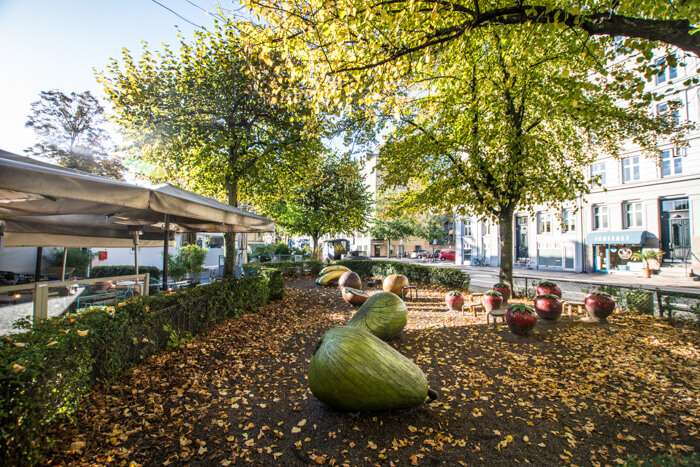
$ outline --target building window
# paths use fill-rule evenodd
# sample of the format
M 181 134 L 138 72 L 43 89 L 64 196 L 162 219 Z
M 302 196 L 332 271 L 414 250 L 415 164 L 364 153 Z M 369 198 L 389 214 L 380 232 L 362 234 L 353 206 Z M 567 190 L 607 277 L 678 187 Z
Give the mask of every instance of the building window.
M 471 221 L 469 218 L 468 220 L 464 220 L 463 225 L 464 232 L 464 236 L 472 236 L 472 230 Z
M 666 150 L 661 153 L 661 176 L 664 177 L 682 174 L 682 161 L 683 151 L 679 148 Z
M 576 232 L 576 221 L 575 216 L 573 210 L 569 209 L 565 209 L 562 213 L 562 232 L 566 233 L 567 232 Z
M 673 124 L 677 125 L 680 120 L 680 113 L 678 107 L 672 110 L 669 107 L 668 102 L 664 102 L 657 105 L 657 115 L 671 121 Z
M 489 222 L 487 221 L 483 221 L 482 224 L 482 231 L 484 235 L 490 235 L 491 233 L 491 227 Z
M 659 85 L 676 78 L 678 74 L 677 71 L 677 67 L 668 65 L 667 59 L 665 58 L 655 60 L 655 64 L 660 73 L 656 77 L 656 84 Z M 675 62 L 675 57 L 674 55 L 672 62 L 676 63 Z
M 639 156 L 635 156 L 633 157 L 625 158 L 622 162 L 622 173 L 623 183 L 626 183 L 639 180 L 640 178 Z
M 540 212 L 538 215 L 538 233 L 542 234 L 543 233 L 551 233 L 552 229 L 551 220 L 551 214 L 549 213 Z
M 593 230 L 607 229 L 609 224 L 608 221 L 608 207 L 600 205 L 593 205 Z
M 626 202 L 623 204 L 624 218 L 624 222 L 625 228 L 643 227 L 643 219 L 642 202 Z
M 606 164 L 604 163 L 592 164 L 590 168 L 591 176 L 591 182 L 592 188 L 603 187 L 606 183 Z

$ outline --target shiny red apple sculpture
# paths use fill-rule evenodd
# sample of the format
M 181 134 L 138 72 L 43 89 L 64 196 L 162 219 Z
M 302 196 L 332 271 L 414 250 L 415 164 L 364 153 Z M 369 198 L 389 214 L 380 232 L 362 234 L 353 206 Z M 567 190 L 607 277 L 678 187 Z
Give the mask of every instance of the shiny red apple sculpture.
M 530 332 L 537 322 L 538 318 L 533 309 L 523 304 L 513 304 L 508 309 L 505 315 L 506 322 L 510 330 L 514 334 L 524 336 Z
M 562 292 L 560 288 L 553 282 L 549 281 L 544 281 L 539 284 L 536 289 L 536 295 L 542 295 L 551 294 L 557 296 L 558 298 L 562 298 Z
M 503 301 L 503 303 L 507 303 L 510 298 L 511 298 L 512 294 L 512 290 L 508 284 L 503 282 L 498 282 L 500 283 L 495 284 L 492 289 L 501 293 Z
M 445 302 L 449 310 L 454 311 L 461 311 L 462 307 L 464 304 L 464 297 L 460 292 L 456 291 L 451 291 L 446 294 L 445 298 Z
M 535 310 L 539 317 L 548 320 L 556 320 L 561 316 L 563 309 L 563 305 L 559 297 L 553 294 L 543 294 L 535 297 L 534 304 Z
M 594 292 L 586 296 L 584 301 L 589 317 L 594 320 L 602 322 L 606 321 L 608 316 L 612 314 L 615 308 L 616 304 L 615 300 L 611 295 L 604 292 Z
M 501 293 L 495 290 L 489 290 L 483 293 L 482 302 L 484 309 L 487 313 L 499 309 L 503 303 L 503 297 Z

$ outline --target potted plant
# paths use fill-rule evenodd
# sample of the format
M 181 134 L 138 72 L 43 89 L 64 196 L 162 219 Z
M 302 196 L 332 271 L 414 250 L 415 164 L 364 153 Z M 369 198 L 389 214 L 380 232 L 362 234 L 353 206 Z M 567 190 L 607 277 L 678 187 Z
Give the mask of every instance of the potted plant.
M 489 290 L 483 293 L 482 302 L 484 309 L 487 313 L 499 309 L 503 303 L 503 295 L 499 291 L 493 290 Z
M 493 290 L 498 291 L 502 296 L 504 304 L 505 303 L 507 303 L 509 299 L 510 299 L 512 295 L 512 290 L 508 283 L 503 282 L 499 282 L 493 286 Z
M 649 266 L 649 260 L 655 260 L 659 261 L 665 252 L 658 250 L 647 250 L 646 252 L 642 251 L 633 253 L 631 257 L 632 261 L 641 261 L 642 263 L 641 276 L 645 278 L 650 278 L 652 270 Z
M 594 320 L 604 322 L 610 314 L 614 311 L 616 304 L 615 299 L 610 294 L 599 291 L 591 293 L 586 296 L 584 301 L 589 317 Z
M 505 315 L 506 322 L 511 332 L 517 335 L 526 335 L 530 332 L 537 322 L 538 318 L 533 309 L 523 304 L 517 304 L 510 305 Z
M 461 310 L 464 304 L 464 300 L 463 295 L 458 291 L 454 290 L 447 293 L 445 297 L 445 302 L 447 307 L 450 311 Z
M 560 288 L 554 282 L 548 281 L 542 281 L 536 288 L 536 295 L 542 295 L 551 294 L 557 296 L 558 298 L 562 298 L 562 292 Z
M 548 320 L 557 320 L 561 315 L 563 310 L 563 306 L 562 302 L 558 296 L 554 294 L 549 293 L 536 296 L 534 302 L 535 310 L 539 317 Z

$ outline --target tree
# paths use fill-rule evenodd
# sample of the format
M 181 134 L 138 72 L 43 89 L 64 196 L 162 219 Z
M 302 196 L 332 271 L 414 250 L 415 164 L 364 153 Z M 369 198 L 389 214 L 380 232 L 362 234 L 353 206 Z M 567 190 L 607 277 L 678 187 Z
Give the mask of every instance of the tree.
M 361 2 L 353 1 L 280 3 L 272 0 L 255 0 L 248 5 L 269 24 L 274 37 L 285 40 L 289 49 L 308 49 L 310 59 L 326 63 L 332 72 L 374 67 L 420 51 L 428 55 L 436 48 L 459 42 L 474 32 L 488 28 L 498 28 L 510 25 L 545 26 L 552 30 L 571 29 L 583 38 L 597 36 L 613 37 L 618 36 L 639 39 L 639 43 L 660 42 L 700 55 L 700 37 L 696 34 L 700 18 L 700 3 L 691 1 L 628 0 L 534 0 L 526 3 L 520 0 L 470 1 L 422 0 L 395 0 L 388 2 Z
M 312 174 L 312 181 L 309 185 L 297 187 L 289 199 L 280 201 L 269 209 L 268 214 L 280 225 L 292 234 L 310 236 L 312 240 L 312 256 L 318 257 L 318 239 L 324 235 L 335 235 L 346 232 L 363 230 L 367 226 L 372 204 L 372 200 L 360 171 L 359 162 L 333 157 L 325 159 L 319 169 Z
M 428 82 L 421 92 L 413 91 L 412 106 L 406 108 L 380 153 L 378 166 L 388 186 L 411 186 L 393 210 L 420 212 L 428 208 L 495 219 L 500 225 L 500 279 L 512 285 L 513 217 L 516 210 L 531 210 L 538 205 L 558 205 L 590 191 L 585 170 L 600 152 L 618 155 L 624 140 L 630 140 L 649 156 L 657 157 L 660 138 L 673 138 L 677 142 L 685 128 L 647 112 L 654 97 L 643 92 L 644 80 L 630 72 L 625 80 L 614 80 L 602 65 L 607 52 L 603 44 L 589 43 L 587 53 L 579 53 L 579 42 L 574 38 L 550 38 L 547 49 L 541 46 L 547 31 L 531 34 L 523 27 L 492 29 L 470 35 L 463 43 L 459 60 L 441 60 L 432 68 L 414 76 L 415 82 Z
M 314 165 L 320 142 L 312 117 L 280 55 L 273 52 L 249 47 L 242 40 L 235 23 L 217 23 L 212 32 L 197 31 L 192 44 L 182 39 L 179 53 L 169 47 L 156 56 L 144 44 L 143 57 L 136 62 L 125 49 L 122 63 L 112 60 L 107 73 L 99 76 L 125 133 L 134 143 L 132 151 L 149 164 L 152 170 L 145 175 L 152 181 L 169 181 L 200 193 L 226 200 L 230 205 L 237 206 L 240 200 L 260 204 L 282 196 L 302 179 L 302 175 Z M 228 232 L 225 236 L 225 275 L 234 274 L 234 234 Z
M 444 231 L 441 222 L 435 216 L 430 216 L 423 219 L 423 220 L 416 224 L 415 229 L 415 235 L 420 238 L 427 241 L 429 244 L 433 244 L 434 240 L 442 241 L 444 235 Z
M 109 157 L 107 147 L 110 142 L 109 134 L 99 126 L 105 123 L 104 109 L 96 98 L 88 91 L 79 94 L 72 92 L 69 96 L 57 90 L 40 92 L 40 99 L 31 104 L 31 112 L 25 125 L 33 129 L 39 138 L 39 143 L 24 151 L 37 156 L 46 157 L 55 161 L 62 166 L 116 179 L 121 181 L 126 168 L 117 160 Z
M 391 189 L 396 187 L 383 186 L 377 194 L 375 214 L 375 218 L 369 231 L 372 238 L 386 240 L 388 241 L 387 256 L 389 258 L 391 242 L 402 239 L 409 236 L 416 235 L 417 229 L 416 222 L 412 219 L 403 217 L 392 212 L 392 208 L 395 204 L 396 200 L 400 195 L 395 191 Z
M 373 238 L 388 240 L 387 257 L 390 257 L 390 251 L 391 241 L 394 241 L 402 239 L 408 236 L 414 235 L 415 231 L 415 225 L 413 221 L 397 217 L 386 219 L 379 217 L 374 220 L 369 232 Z

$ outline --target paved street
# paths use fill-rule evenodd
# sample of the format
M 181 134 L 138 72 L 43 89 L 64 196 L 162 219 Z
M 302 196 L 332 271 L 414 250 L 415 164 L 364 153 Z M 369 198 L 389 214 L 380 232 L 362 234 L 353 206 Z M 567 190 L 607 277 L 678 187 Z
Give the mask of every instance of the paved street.
M 514 268 L 514 278 L 531 278 L 537 280 L 543 280 L 568 281 L 599 285 L 608 285 L 628 287 L 658 288 L 668 291 L 700 294 L 700 282 L 694 282 L 686 278 L 656 276 L 646 279 L 635 276 L 593 273 L 578 273 Z M 500 268 L 487 266 L 480 267 L 455 265 L 453 261 L 446 261 L 426 262 L 421 259 L 390 259 L 394 261 L 406 262 L 434 267 L 448 267 L 462 269 L 470 275 L 473 287 L 489 287 L 493 285 L 493 278 L 498 276 Z

